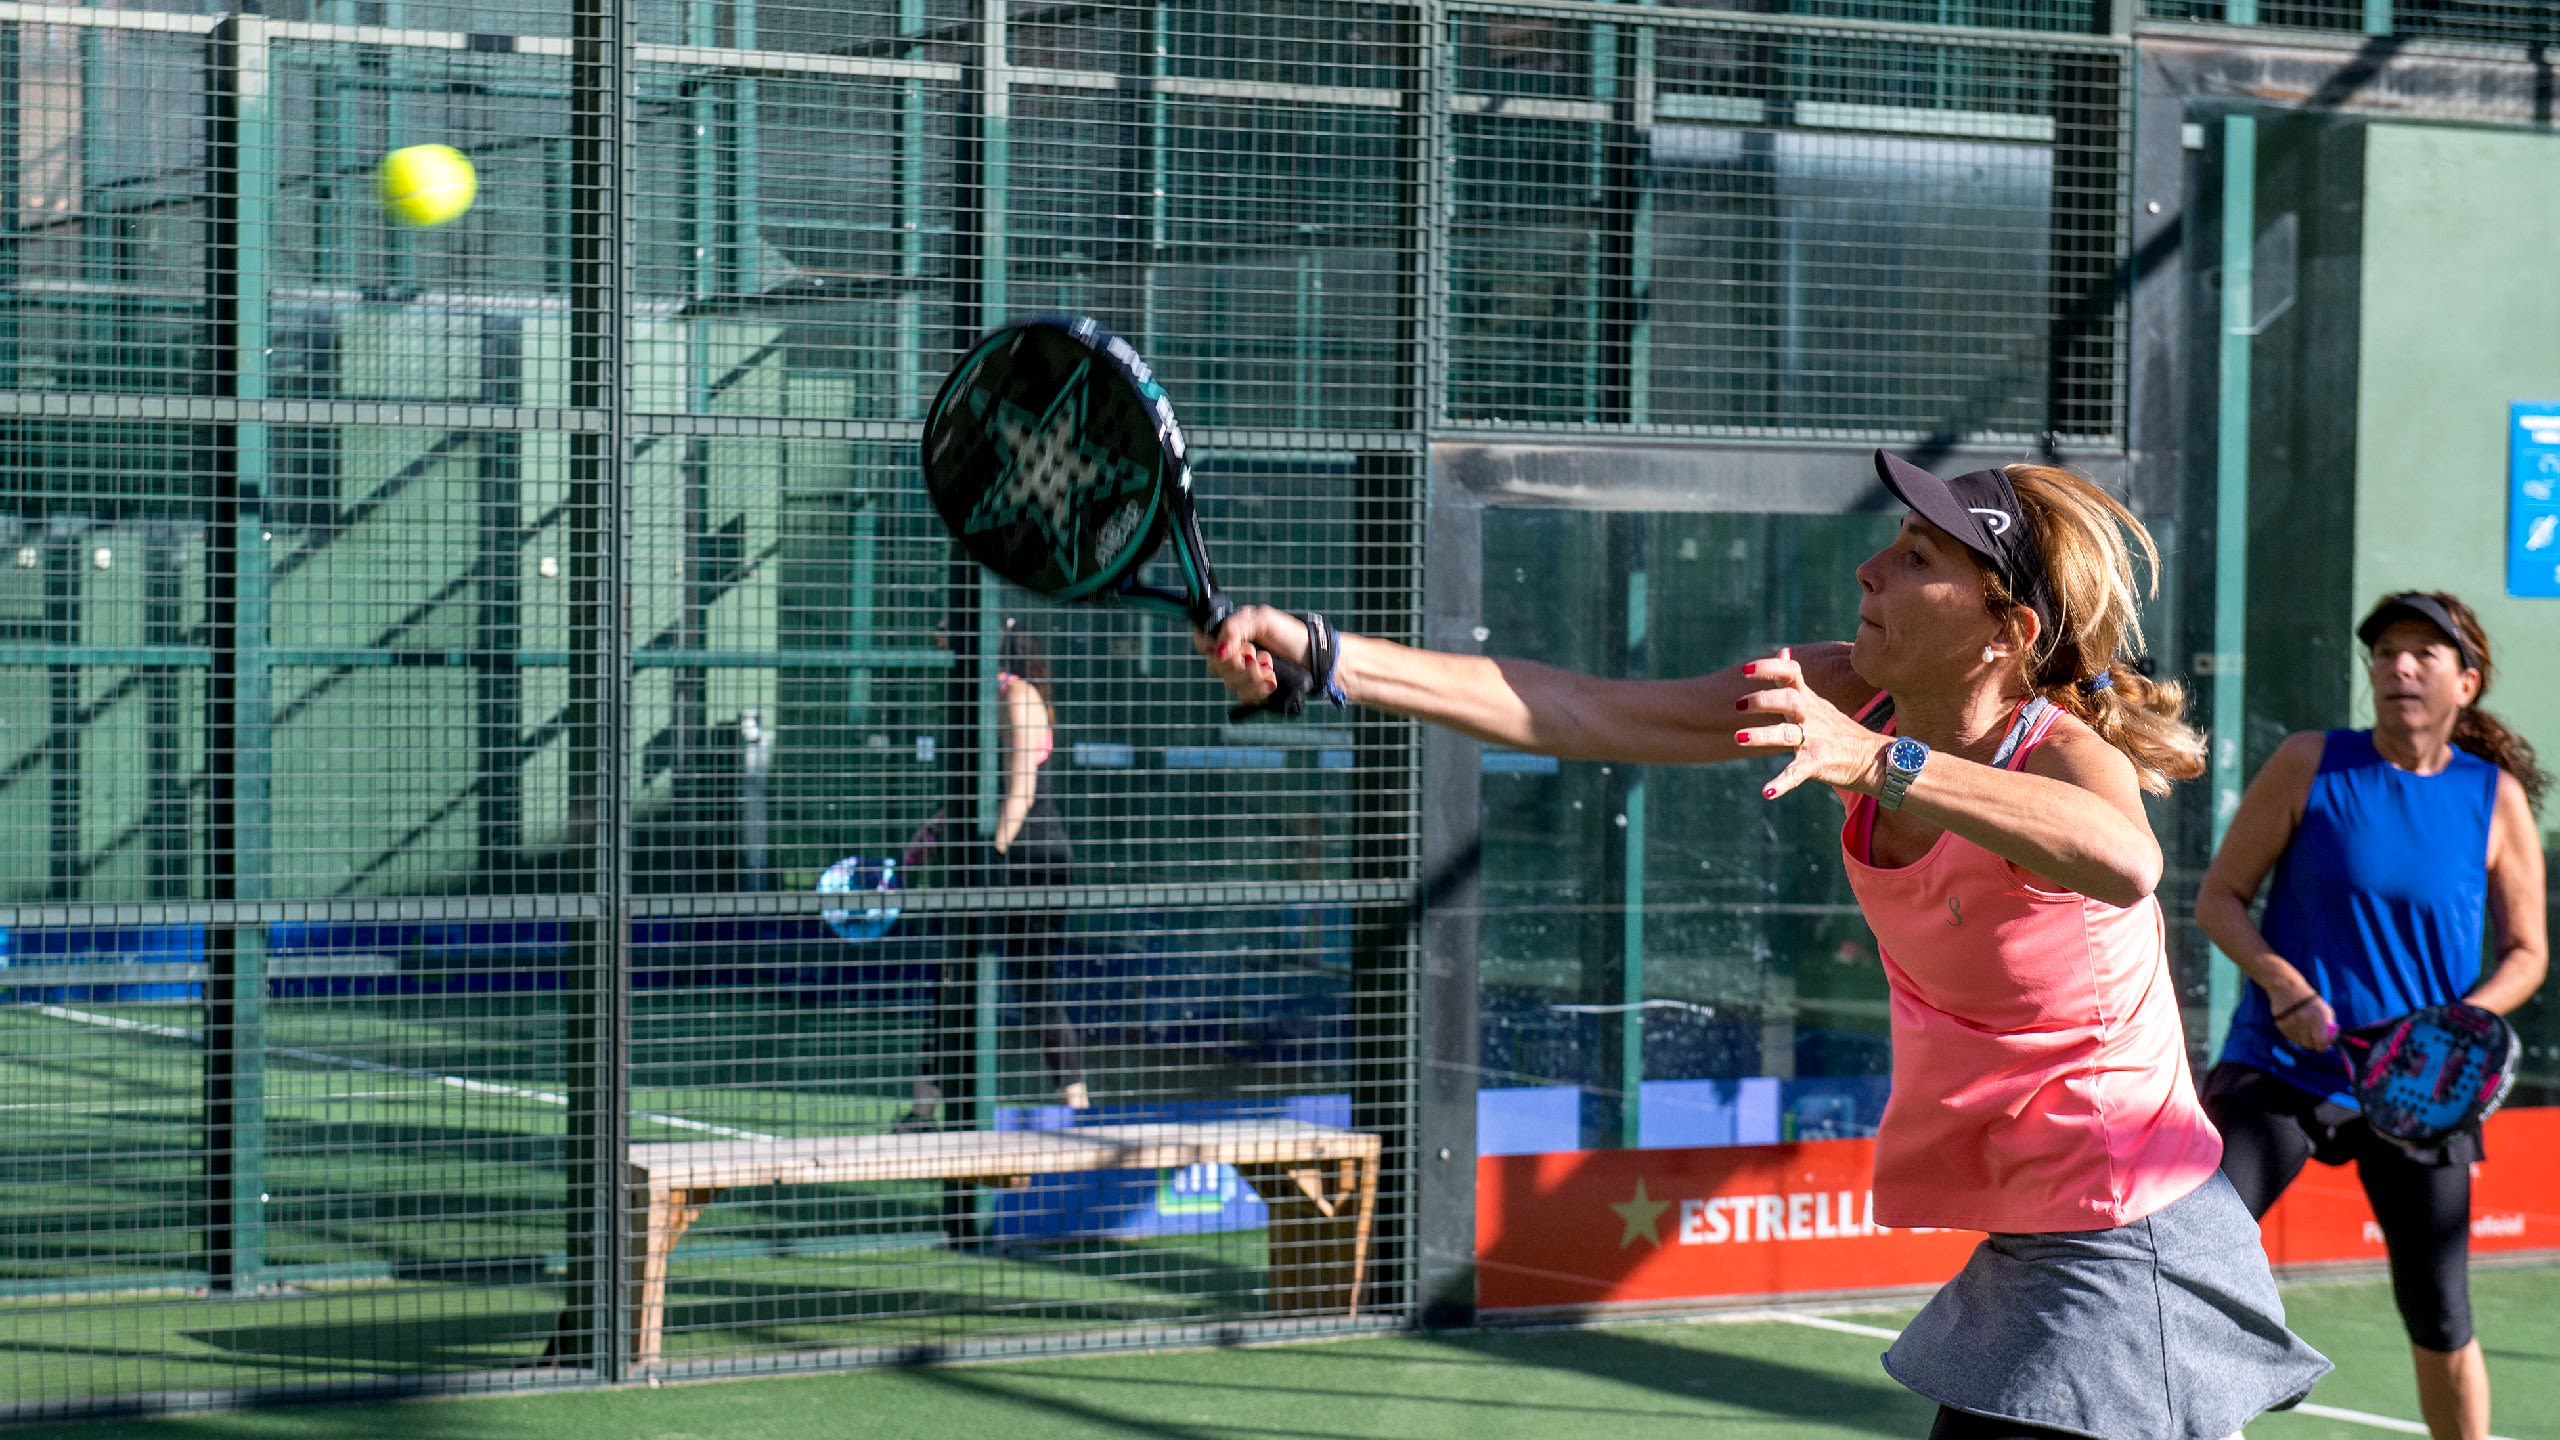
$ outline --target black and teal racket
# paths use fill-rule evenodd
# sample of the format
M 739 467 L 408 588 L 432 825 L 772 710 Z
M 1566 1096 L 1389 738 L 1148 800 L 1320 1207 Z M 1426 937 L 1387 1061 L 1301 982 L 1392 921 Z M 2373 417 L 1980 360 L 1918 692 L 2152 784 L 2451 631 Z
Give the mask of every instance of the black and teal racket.
M 2520 1058 L 2519 1038 L 2503 1018 L 2486 1009 L 2459 1002 L 2425 1008 L 2377 1030 L 2340 1037 L 2348 1052 L 2354 1089 L 2368 1124 L 2380 1135 L 2404 1146 L 2427 1147 L 2481 1123 L 2503 1103 L 2515 1081 Z
M 1114 602 L 1181 619 L 1214 636 L 1236 607 L 1219 589 L 1199 528 L 1184 434 L 1155 375 L 1131 345 L 1084 317 L 1041 317 L 1004 326 L 979 340 L 955 366 L 927 414 L 920 452 L 926 488 L 950 532 L 978 563 L 1017 586 L 1061 600 Z M 1275 658 L 1276 691 L 1258 706 L 1238 707 L 1238 717 L 1261 710 L 1297 715 L 1314 685 L 1306 670 Z M 1181 590 L 1142 582 L 1139 573 L 1169 538 L 1181 573 Z

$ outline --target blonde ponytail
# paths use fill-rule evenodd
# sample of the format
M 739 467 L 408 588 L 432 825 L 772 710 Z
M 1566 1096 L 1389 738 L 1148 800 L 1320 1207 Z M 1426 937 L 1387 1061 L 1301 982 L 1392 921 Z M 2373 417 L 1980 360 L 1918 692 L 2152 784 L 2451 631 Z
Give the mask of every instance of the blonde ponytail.
M 2065 469 L 2040 465 L 2011 465 L 2005 470 L 2045 561 L 2056 602 L 2057 622 L 2028 650 L 2028 671 L 2034 688 L 2130 759 L 2145 791 L 2165 795 L 2173 783 L 2203 775 L 2207 756 L 2205 737 L 2185 722 L 2185 687 L 2145 675 L 2133 662 L 2144 652 L 2139 612 L 2142 599 L 2158 590 L 2159 557 L 2153 538 L 2130 510 L 2095 484 Z M 1993 611 L 2016 627 L 2015 602 L 1986 570 L 1986 591 Z M 2138 588 L 2134 560 L 2137 549 L 2145 569 Z

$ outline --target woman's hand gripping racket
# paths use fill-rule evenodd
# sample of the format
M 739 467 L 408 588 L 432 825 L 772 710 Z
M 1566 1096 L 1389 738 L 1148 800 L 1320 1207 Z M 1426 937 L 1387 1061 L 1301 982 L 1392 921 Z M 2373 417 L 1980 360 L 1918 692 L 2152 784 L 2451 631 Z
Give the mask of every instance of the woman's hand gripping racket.
M 956 539 L 983 566 L 1015 585 L 1062 600 L 1117 602 L 1184 620 L 1213 637 L 1236 607 L 1217 585 L 1199 529 L 1183 432 L 1151 370 L 1127 343 L 1086 317 L 1045 317 L 1008 325 L 985 336 L 957 363 L 928 412 L 921 448 L 923 475 L 934 505 Z M 1315 684 L 1305 669 L 1274 660 L 1277 689 L 1258 705 L 1236 707 L 1234 719 L 1260 711 L 1298 715 Z M 1139 571 L 1169 537 L 1184 581 L 1180 591 L 1140 582 Z
M 2519 1038 L 2503 1018 L 2485 1009 L 2460 1002 L 2425 1008 L 2379 1029 L 2338 1036 L 2348 1058 L 2353 1087 L 2366 1120 L 2377 1134 L 2404 1147 L 2430 1147 L 2483 1121 L 2503 1103 L 2515 1081 L 2520 1055 Z

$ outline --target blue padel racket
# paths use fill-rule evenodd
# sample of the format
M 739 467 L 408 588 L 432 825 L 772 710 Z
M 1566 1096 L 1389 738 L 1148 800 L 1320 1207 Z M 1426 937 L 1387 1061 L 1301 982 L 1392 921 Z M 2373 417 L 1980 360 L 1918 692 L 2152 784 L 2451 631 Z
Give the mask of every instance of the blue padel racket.
M 2344 1036 L 2354 1089 L 2368 1123 L 2379 1135 L 2405 1146 L 2428 1147 L 2483 1121 L 2504 1102 L 2515 1081 L 2520 1055 L 2518 1036 L 2502 1017 L 2482 1008 L 2459 1002 L 2425 1008 L 2361 1036 Z
M 923 474 L 932 502 L 955 538 L 982 566 L 1018 586 L 1062 600 L 1116 602 L 1184 620 L 1214 635 L 1236 607 L 1219 589 L 1200 534 L 1183 431 L 1151 369 L 1127 343 L 1087 317 L 1041 317 L 1005 326 L 980 339 L 954 367 L 928 413 L 920 449 Z M 1237 707 L 1237 718 L 1260 710 L 1299 714 L 1314 685 L 1304 669 L 1275 659 L 1276 692 L 1258 706 Z M 1169 538 L 1184 583 L 1180 591 L 1141 582 L 1139 572 Z

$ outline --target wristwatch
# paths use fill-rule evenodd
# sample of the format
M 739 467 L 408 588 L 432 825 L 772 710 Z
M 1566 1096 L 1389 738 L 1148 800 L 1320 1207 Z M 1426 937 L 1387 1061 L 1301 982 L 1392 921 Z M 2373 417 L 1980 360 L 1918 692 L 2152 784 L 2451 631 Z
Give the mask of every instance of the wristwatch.
M 1894 810 L 1900 807 L 1910 785 L 1924 766 L 1931 752 L 1925 743 L 1906 736 L 1896 738 L 1888 748 L 1885 755 L 1886 771 L 1878 792 L 1878 803 L 1884 810 Z

